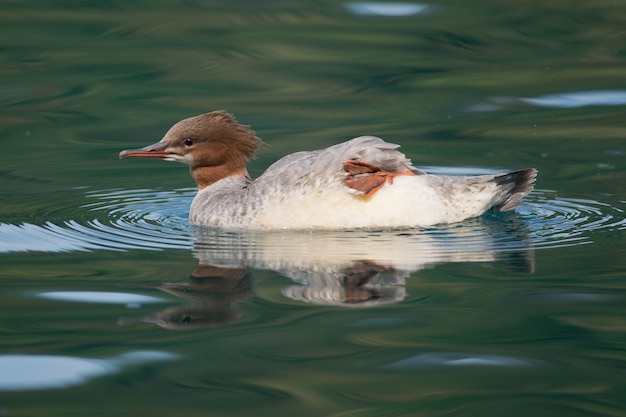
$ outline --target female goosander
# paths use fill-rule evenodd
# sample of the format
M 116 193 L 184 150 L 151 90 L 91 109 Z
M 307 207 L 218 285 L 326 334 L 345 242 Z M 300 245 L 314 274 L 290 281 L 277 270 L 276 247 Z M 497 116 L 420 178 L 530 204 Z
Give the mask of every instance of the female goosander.
M 486 210 L 507 211 L 516 208 L 522 198 L 532 190 L 537 171 L 532 168 L 500 175 L 460 176 L 442 176 L 428 174 L 414 167 L 404 154 L 395 149 L 399 147 L 374 136 L 363 136 L 320 150 L 287 155 L 273 164 L 257 180 L 251 180 L 245 166 L 262 142 L 249 127 L 240 124 L 227 112 L 216 111 L 182 120 L 174 125 L 158 143 L 142 148 L 122 151 L 119 156 L 154 158 L 181 162 L 190 166 L 190 172 L 198 187 L 198 192 L 190 206 L 190 223 L 201 226 L 231 228 L 287 228 L 291 229 L 318 228 L 330 229 L 415 227 L 457 222 L 483 214 Z

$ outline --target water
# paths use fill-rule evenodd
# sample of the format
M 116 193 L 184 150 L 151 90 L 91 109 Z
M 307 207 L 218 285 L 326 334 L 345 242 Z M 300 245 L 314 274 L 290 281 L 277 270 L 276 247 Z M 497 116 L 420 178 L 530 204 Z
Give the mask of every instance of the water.
M 626 314 L 624 303 L 626 205 L 625 172 L 624 2 L 483 2 L 407 3 L 357 2 L 239 2 L 4 2 L 0 19 L 0 122 L 0 181 L 3 197 L 0 213 L 0 415 L 164 415 L 495 416 L 622 416 L 625 408 Z M 194 228 L 185 220 L 194 191 L 186 167 L 159 161 L 117 160 L 119 150 L 154 143 L 176 120 L 215 109 L 228 109 L 267 142 L 249 168 L 254 177 L 285 153 L 328 146 L 361 134 L 375 134 L 396 143 L 421 168 L 438 174 L 481 174 L 533 166 L 539 169 L 537 188 L 514 213 L 490 214 L 458 224 L 417 230 L 228 233 Z

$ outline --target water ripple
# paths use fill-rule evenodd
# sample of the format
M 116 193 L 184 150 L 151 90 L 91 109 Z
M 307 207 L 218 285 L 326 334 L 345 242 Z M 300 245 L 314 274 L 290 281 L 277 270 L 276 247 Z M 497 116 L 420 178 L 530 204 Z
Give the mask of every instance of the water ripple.
M 613 205 L 588 199 L 576 199 L 559 197 L 554 191 L 536 190 L 530 203 L 521 206 L 518 212 L 525 218 L 529 219 L 530 232 L 528 236 L 535 248 L 568 246 L 582 244 L 591 243 L 590 233 L 603 230 L 610 231 L 626 229 L 626 221 L 623 208 Z M 617 202 L 623 205 L 625 202 Z
M 72 214 L 75 219 L 51 219 L 39 225 L 29 223 L 13 224 L 0 223 L 0 252 L 42 251 L 47 252 L 142 249 L 147 250 L 174 249 L 190 249 L 194 244 L 187 218 L 189 205 L 195 193 L 195 188 L 170 191 L 142 190 L 115 190 L 88 192 L 86 196 L 91 202 L 75 207 L 67 207 L 63 210 L 59 209 L 47 214 L 53 217 L 59 217 L 63 212 Z
M 48 213 L 48 220 L 41 224 L 23 223 L 18 224 L 0 223 L 0 252 L 14 252 L 37 251 L 46 252 L 138 249 L 143 250 L 192 249 L 197 242 L 198 235 L 187 221 L 188 209 L 196 189 L 182 189 L 173 191 L 117 189 L 85 193 L 88 203 L 71 207 L 55 207 L 54 211 Z M 340 231 L 341 238 L 366 238 L 384 240 L 386 236 L 407 234 L 423 236 L 422 242 L 434 242 L 437 253 L 454 252 L 461 250 L 472 251 L 479 242 L 480 250 L 499 251 L 518 250 L 522 247 L 535 249 L 561 247 L 591 243 L 594 232 L 626 229 L 623 201 L 603 202 L 590 199 L 574 199 L 559 196 L 557 192 L 548 190 L 535 190 L 514 213 L 490 214 L 461 223 L 408 231 L 366 231 L 352 235 Z M 282 239 L 271 239 L 275 243 Z M 229 243 L 236 244 L 240 239 Z M 72 218 L 63 218 L 69 214 Z

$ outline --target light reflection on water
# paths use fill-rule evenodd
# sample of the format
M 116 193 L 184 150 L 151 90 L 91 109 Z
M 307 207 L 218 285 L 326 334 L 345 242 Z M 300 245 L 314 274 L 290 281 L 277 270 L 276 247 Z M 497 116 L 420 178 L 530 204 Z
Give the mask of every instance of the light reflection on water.
M 44 292 L 36 292 L 28 294 L 38 298 L 62 301 L 92 303 L 117 304 L 123 304 L 131 308 L 136 308 L 146 303 L 162 303 L 168 301 L 161 298 L 137 294 L 117 292 L 87 291 L 46 291 Z
M 391 2 L 387 3 L 381 2 L 351 2 L 346 4 L 346 8 L 355 15 L 364 16 L 378 16 L 393 17 L 410 16 L 418 14 L 422 14 L 433 9 L 433 7 L 426 4 L 403 2 Z
M 177 356 L 171 353 L 154 351 L 136 351 L 127 353 L 108 359 L 99 359 L 64 356 L 16 354 L 0 355 L 0 391 L 23 391 L 53 389 L 63 388 L 84 383 L 91 379 L 121 372 L 127 367 L 150 363 L 175 360 Z
M 538 361 L 521 358 L 503 356 L 489 355 L 454 353 L 425 353 L 389 364 L 385 366 L 386 369 L 395 370 L 412 370 L 431 369 L 445 367 L 500 367 L 504 368 L 511 367 L 527 367 L 537 365 Z
M 466 107 L 465 111 L 476 112 L 496 111 L 517 105 L 524 105 L 540 107 L 559 108 L 576 108 L 590 106 L 619 106 L 626 105 L 626 90 L 607 90 L 605 91 L 586 91 L 570 92 L 558 94 L 550 94 L 537 97 L 495 97 L 489 98 L 487 102 L 473 104 Z

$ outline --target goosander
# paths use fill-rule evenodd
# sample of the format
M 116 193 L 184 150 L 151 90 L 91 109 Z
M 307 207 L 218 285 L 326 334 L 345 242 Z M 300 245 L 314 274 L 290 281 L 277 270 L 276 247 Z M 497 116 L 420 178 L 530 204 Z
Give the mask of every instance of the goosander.
M 173 125 L 158 143 L 141 148 L 122 151 L 118 157 L 140 157 L 182 162 L 189 165 L 191 175 L 197 184 L 198 191 L 191 204 L 189 217 L 191 223 L 200 226 L 240 229 L 309 229 L 396 228 L 417 227 L 456 222 L 480 215 L 488 210 L 509 211 L 519 206 L 520 200 L 532 190 L 537 172 L 534 168 L 497 175 L 459 176 L 444 176 L 428 174 L 412 165 L 410 160 L 397 150 L 398 146 L 373 136 L 362 136 L 321 150 L 297 152 L 283 157 L 273 164 L 256 180 L 251 179 L 245 165 L 263 142 L 248 127 L 238 123 L 232 115 L 224 111 L 214 111 L 182 120 Z

